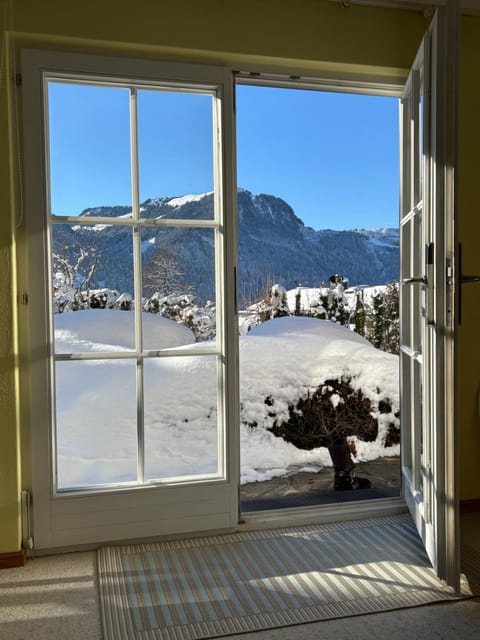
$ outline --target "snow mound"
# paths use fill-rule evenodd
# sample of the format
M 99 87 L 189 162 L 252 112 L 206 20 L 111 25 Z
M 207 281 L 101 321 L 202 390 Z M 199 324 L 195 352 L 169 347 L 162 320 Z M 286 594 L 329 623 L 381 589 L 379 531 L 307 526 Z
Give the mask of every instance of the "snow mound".
M 58 314 L 54 314 L 55 342 L 55 349 L 56 353 L 116 351 L 130 350 L 134 348 L 134 312 L 105 309 L 89 309 L 80 311 Z M 195 343 L 195 338 L 192 332 L 185 326 L 157 315 L 143 313 L 142 317 L 144 350 L 155 350 L 175 347 Z
M 346 327 L 328 320 L 306 317 L 290 317 L 282 317 L 262 323 L 250 330 L 247 337 L 261 337 L 261 336 L 274 338 L 289 337 L 293 339 L 306 336 L 314 336 L 326 341 L 335 340 L 344 340 L 356 343 L 360 343 L 373 349 L 371 344 L 363 337 L 351 331 Z

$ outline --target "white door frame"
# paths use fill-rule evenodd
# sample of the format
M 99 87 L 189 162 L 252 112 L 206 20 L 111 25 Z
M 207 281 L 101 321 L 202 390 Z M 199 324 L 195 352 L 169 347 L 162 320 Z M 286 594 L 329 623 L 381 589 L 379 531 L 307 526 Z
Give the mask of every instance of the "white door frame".
M 22 51 L 22 88 L 25 179 L 25 202 L 29 272 L 29 391 L 32 409 L 30 431 L 32 446 L 33 542 L 36 549 L 61 547 L 112 540 L 231 528 L 238 522 L 238 497 L 239 453 L 235 443 L 238 439 L 238 393 L 236 318 L 235 314 L 236 210 L 235 156 L 230 141 L 234 139 L 233 104 L 233 87 L 229 70 L 217 67 L 168 63 L 27 49 Z M 184 88 L 205 88 L 214 92 L 217 117 L 213 125 L 216 157 L 215 196 L 216 217 L 209 226 L 215 231 L 217 251 L 221 258 L 217 263 L 217 345 L 209 349 L 217 360 L 220 370 L 219 385 L 228 392 L 220 392 L 218 410 L 223 430 L 220 444 L 223 470 L 210 480 L 118 486 L 61 492 L 56 490 L 52 417 L 54 413 L 51 284 L 47 280 L 49 272 L 48 209 L 48 145 L 44 90 L 47 77 L 73 79 L 81 77 L 87 81 L 117 81 L 122 84 L 147 83 Z M 139 207 L 133 195 L 133 205 Z

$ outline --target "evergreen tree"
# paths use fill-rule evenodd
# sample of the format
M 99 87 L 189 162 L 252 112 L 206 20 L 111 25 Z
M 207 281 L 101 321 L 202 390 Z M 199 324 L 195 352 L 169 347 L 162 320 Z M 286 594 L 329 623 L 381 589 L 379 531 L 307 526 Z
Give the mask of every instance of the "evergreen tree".
M 363 298 L 363 293 L 361 290 L 356 297 L 356 301 L 354 313 L 353 317 L 354 331 L 360 335 L 365 337 L 366 326 L 365 328 L 366 320 L 366 312 L 364 303 Z
M 384 332 L 384 350 L 391 353 L 399 354 L 399 290 L 398 283 L 392 281 L 387 286 L 384 296 L 384 305 L 385 309 L 384 316 L 385 321 Z
M 344 284 L 346 281 L 342 276 L 337 276 L 330 277 L 330 289 L 328 292 L 325 309 L 327 318 L 332 321 L 343 325 L 347 325 L 349 321 L 349 314 L 345 303 L 344 288 Z
M 301 302 L 301 293 L 300 288 L 297 288 L 295 296 L 295 307 L 294 316 L 298 316 L 302 315 Z
M 290 313 L 287 298 L 287 293 L 285 288 L 281 285 L 275 284 L 268 290 L 264 300 L 261 305 L 260 313 L 259 313 L 261 322 L 278 317 L 286 316 L 290 315 Z
M 383 296 L 380 292 L 372 297 L 372 303 L 370 325 L 370 329 L 368 339 L 377 349 L 384 349 L 385 312 L 385 306 Z

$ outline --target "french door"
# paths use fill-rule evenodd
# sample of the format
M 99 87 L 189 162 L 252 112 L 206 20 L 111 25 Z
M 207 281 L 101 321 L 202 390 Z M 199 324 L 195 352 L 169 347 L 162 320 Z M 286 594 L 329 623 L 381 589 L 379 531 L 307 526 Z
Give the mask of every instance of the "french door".
M 455 199 L 454 180 L 455 168 L 456 54 L 458 22 L 453 1 L 438 10 L 425 36 L 407 81 L 401 102 L 401 210 L 400 221 L 401 243 L 401 336 L 400 340 L 402 440 L 402 466 L 405 497 L 432 564 L 439 576 L 458 589 L 459 576 L 458 543 L 458 500 L 455 471 L 456 453 L 455 418 L 455 346 L 456 320 L 455 295 Z
M 238 521 L 239 441 L 238 344 L 235 310 L 236 218 L 235 145 L 232 75 L 225 69 L 24 50 L 22 68 L 30 318 L 29 332 L 33 511 L 34 547 L 45 548 L 234 527 Z M 401 300 L 402 466 L 406 499 L 436 571 L 452 585 L 458 580 L 454 415 L 455 277 L 454 188 L 454 37 L 458 28 L 450 3 L 437 12 L 416 59 L 402 98 Z M 100 171 L 107 180 L 127 181 L 130 200 L 96 201 L 78 211 L 64 211 L 54 206 L 57 190 L 69 181 L 58 172 L 71 164 L 72 184 L 80 193 L 88 190 L 87 183 L 75 179 L 76 148 L 56 156 L 56 130 L 64 137 L 78 124 L 55 116 L 62 92 L 66 92 L 76 114 L 89 111 L 100 120 L 95 129 L 85 128 L 84 137 L 91 141 L 90 154 L 101 154 L 101 139 L 107 129 L 119 127 L 115 136 L 122 161 L 106 156 Z M 147 308 L 161 285 L 156 282 L 152 246 L 185 278 L 195 280 L 214 302 L 213 331 L 206 341 L 193 331 L 180 331 L 171 317 L 154 318 Z M 209 181 L 195 197 L 205 202 L 202 217 L 188 217 L 188 200 L 177 198 L 161 180 L 171 170 L 182 151 L 182 133 L 196 107 L 207 116 L 199 163 L 209 164 Z M 149 143 L 157 147 L 159 191 L 145 192 L 149 171 L 142 151 Z M 91 295 L 94 269 L 96 304 L 108 306 L 113 291 L 118 290 L 117 303 L 101 319 L 83 307 L 85 290 Z M 203 274 L 189 261 L 192 234 L 206 247 Z M 142 114 L 153 108 L 164 114 L 171 99 L 168 120 L 147 126 Z M 120 285 L 108 280 L 120 262 L 130 264 Z M 178 131 L 178 144 L 166 145 L 167 133 L 161 126 Z M 109 96 L 107 111 L 100 115 L 98 96 Z M 118 250 L 106 261 L 105 238 Z M 89 167 L 88 152 L 82 161 Z
M 232 86 L 230 74 L 221 69 L 24 51 L 23 56 L 26 161 L 26 200 L 30 269 L 30 352 L 37 355 L 31 363 L 34 546 L 39 548 L 230 527 L 237 522 L 236 407 L 236 394 L 226 392 L 236 387 L 233 283 L 235 199 L 232 140 Z M 203 181 L 193 199 L 203 201 L 202 215 L 191 215 L 184 193 L 199 175 Z M 201 260 L 193 254 L 202 247 Z

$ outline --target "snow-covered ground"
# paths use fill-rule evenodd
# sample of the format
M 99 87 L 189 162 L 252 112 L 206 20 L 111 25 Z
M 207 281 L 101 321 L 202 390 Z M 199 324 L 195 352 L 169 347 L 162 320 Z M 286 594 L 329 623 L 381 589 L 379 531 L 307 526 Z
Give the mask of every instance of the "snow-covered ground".
M 384 293 L 386 289 L 386 285 L 369 286 L 365 285 L 359 285 L 357 286 L 339 290 L 339 287 L 333 290 L 328 287 L 322 287 L 316 288 L 299 286 L 295 289 L 291 289 L 286 292 L 288 306 L 290 310 L 294 311 L 296 304 L 296 296 L 300 293 L 300 309 L 303 311 L 309 311 L 321 304 L 321 300 L 322 296 L 335 295 L 342 298 L 348 310 L 354 310 L 358 295 L 361 295 L 364 303 L 371 306 L 373 297 L 380 294 Z
M 357 304 L 357 298 L 360 297 L 364 305 L 371 308 L 374 297 L 378 295 L 384 295 L 388 285 L 379 285 L 373 286 L 359 285 L 345 289 L 342 285 L 333 288 L 327 287 L 309 287 L 301 286 L 288 290 L 284 289 L 281 285 L 275 284 L 270 291 L 277 291 L 279 295 L 277 299 L 277 306 L 282 305 L 288 314 L 293 315 L 297 307 L 297 296 L 298 298 L 298 308 L 301 313 L 308 316 L 312 316 L 324 313 L 328 318 L 328 312 L 323 303 L 327 299 L 327 307 L 335 298 L 342 303 L 347 313 L 353 313 Z M 261 301 L 239 311 L 239 332 L 241 336 L 245 335 L 260 322 L 260 315 L 265 309 L 265 301 Z M 285 301 L 281 301 L 281 294 L 285 294 Z M 275 303 L 275 299 L 272 295 L 271 305 Z
M 356 442 L 357 459 L 366 460 L 399 454 L 399 444 L 385 449 L 383 440 L 388 423 L 398 421 L 393 415 L 399 402 L 398 357 L 378 350 L 360 336 L 332 322 L 303 317 L 282 317 L 260 324 L 240 339 L 241 423 L 241 482 L 259 481 L 286 474 L 294 470 L 310 470 L 332 465 L 327 450 L 322 447 L 310 451 L 300 450 L 266 430 L 273 422 L 272 407 L 278 420 L 288 416 L 288 405 L 316 389 L 324 380 L 346 376 L 376 405 L 387 397 L 392 405 L 392 414 L 374 414 L 379 420 L 379 435 L 373 443 Z M 143 314 L 144 344 L 147 349 L 178 348 L 179 356 L 147 359 L 144 367 L 145 463 L 146 479 L 155 479 L 216 473 L 218 461 L 216 357 L 201 355 L 182 355 L 182 351 L 205 348 L 209 343 L 194 343 L 193 334 L 182 325 L 153 314 Z M 60 361 L 56 365 L 57 468 L 59 487 L 86 486 L 102 483 L 136 480 L 137 444 L 136 359 Z M 71 353 L 124 351 L 133 348 L 133 311 L 86 310 L 55 315 L 55 348 L 57 353 Z

